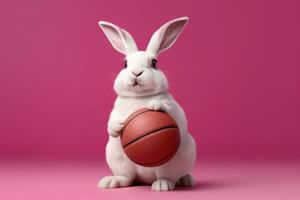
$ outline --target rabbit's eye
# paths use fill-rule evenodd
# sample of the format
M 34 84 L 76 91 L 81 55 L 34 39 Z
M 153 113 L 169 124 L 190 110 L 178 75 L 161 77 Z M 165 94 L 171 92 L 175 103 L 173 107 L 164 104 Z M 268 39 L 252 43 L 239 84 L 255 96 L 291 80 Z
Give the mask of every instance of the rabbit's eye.
M 156 59 L 153 59 L 151 65 L 152 68 L 157 69 L 156 65 L 157 61 Z
M 125 68 L 127 68 L 127 60 L 125 60 L 124 67 Z

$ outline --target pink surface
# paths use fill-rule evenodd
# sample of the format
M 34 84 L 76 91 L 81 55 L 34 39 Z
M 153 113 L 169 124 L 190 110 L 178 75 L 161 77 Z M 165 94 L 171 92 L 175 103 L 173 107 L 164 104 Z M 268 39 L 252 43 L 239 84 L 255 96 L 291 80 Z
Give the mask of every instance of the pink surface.
M 116 199 L 128 200 L 137 199 L 167 199 L 178 200 L 187 199 L 192 200 L 207 199 L 254 200 L 299 200 L 300 196 L 300 163 L 290 162 L 253 162 L 245 161 L 223 162 L 201 161 L 194 171 L 196 179 L 196 186 L 193 188 L 183 188 L 170 192 L 154 192 L 150 190 L 150 186 L 138 186 L 119 189 L 98 189 L 96 184 L 99 178 L 109 173 L 106 167 L 105 168 L 99 163 L 90 163 L 84 162 L 80 163 L 64 162 L 57 163 L 41 162 L 21 162 L 3 163 L 0 167 L 0 194 L 2 199 L 9 200 L 29 199 L 33 200 L 38 199 L 48 200 L 53 199 L 62 200 L 69 199 L 83 200 Z

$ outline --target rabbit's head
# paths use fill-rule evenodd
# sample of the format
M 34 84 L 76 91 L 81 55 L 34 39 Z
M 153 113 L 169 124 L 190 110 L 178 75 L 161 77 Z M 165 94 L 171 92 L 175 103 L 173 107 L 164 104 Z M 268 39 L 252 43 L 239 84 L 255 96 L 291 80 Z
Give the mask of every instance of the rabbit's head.
M 164 74 L 157 66 L 157 56 L 162 52 L 171 47 L 178 37 L 179 36 L 188 20 L 188 17 L 182 17 L 170 21 L 165 24 L 154 33 L 145 51 L 139 51 L 133 38 L 128 32 L 113 24 L 108 22 L 100 21 L 99 25 L 107 37 L 114 48 L 119 52 L 125 55 L 124 67 L 120 72 L 114 82 L 114 89 L 119 96 L 128 97 L 135 97 L 153 95 L 167 91 L 168 87 L 168 82 Z

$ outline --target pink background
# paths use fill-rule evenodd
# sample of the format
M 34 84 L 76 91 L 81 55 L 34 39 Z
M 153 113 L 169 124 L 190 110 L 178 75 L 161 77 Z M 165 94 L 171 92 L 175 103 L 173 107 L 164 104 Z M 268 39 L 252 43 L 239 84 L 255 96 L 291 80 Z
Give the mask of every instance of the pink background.
M 103 159 L 104 146 L 107 140 L 106 123 L 115 95 L 112 90 L 112 81 L 123 65 L 122 58 L 110 45 L 97 24 L 98 20 L 106 20 L 117 24 L 129 31 L 134 37 L 140 49 L 144 49 L 152 33 L 161 25 L 172 18 L 185 15 L 190 16 L 190 22 L 175 45 L 159 57 L 159 67 L 168 75 L 172 93 L 185 109 L 189 122 L 191 132 L 196 139 L 198 146 L 199 156 L 207 157 L 232 156 L 245 158 L 249 156 L 300 157 L 299 93 L 300 85 L 298 81 L 300 69 L 300 44 L 299 3 L 292 1 L 207 1 L 162 2 L 158 1 L 151 3 L 136 1 L 121 2 L 117 1 L 91 1 L 87 3 L 62 1 L 21 1 L 13 3 L 1 2 L 0 61 L 0 111 L 0 152 L 1 157 L 62 157 Z
M 87 160 L 104 161 L 104 150 L 107 139 L 106 124 L 115 96 L 111 86 L 115 76 L 123 66 L 122 55 L 116 52 L 111 46 L 97 24 L 98 20 L 107 20 L 124 28 L 133 35 L 140 49 L 145 48 L 152 34 L 160 25 L 173 18 L 186 15 L 190 17 L 190 22 L 174 46 L 158 58 L 158 65 L 166 74 L 169 79 L 172 93 L 184 108 L 188 117 L 190 130 L 197 142 L 199 159 L 234 160 L 254 160 L 261 159 L 300 160 L 300 113 L 299 75 L 300 69 L 300 23 L 299 0 L 226 1 L 211 0 L 199 1 L 161 1 L 157 0 L 147 1 L 134 0 L 130 1 L 53 1 L 0 1 L 0 19 L 1 23 L 0 44 L 0 161 L 11 160 Z

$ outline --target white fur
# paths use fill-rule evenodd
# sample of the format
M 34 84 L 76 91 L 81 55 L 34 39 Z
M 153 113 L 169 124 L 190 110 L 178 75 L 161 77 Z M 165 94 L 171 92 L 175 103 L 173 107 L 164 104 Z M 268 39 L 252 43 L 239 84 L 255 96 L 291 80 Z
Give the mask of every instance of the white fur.
M 100 180 L 99 187 L 106 188 L 124 187 L 130 185 L 133 181 L 137 180 L 147 184 L 152 184 L 152 190 L 161 191 L 174 190 L 176 181 L 178 185 L 193 185 L 193 179 L 189 174 L 194 164 L 196 156 L 196 147 L 193 137 L 188 133 L 187 120 L 184 111 L 172 96 L 168 92 L 168 82 L 162 71 L 151 67 L 152 60 L 157 58 L 158 54 L 172 46 L 175 41 L 183 29 L 188 19 L 186 16 L 169 21 L 154 33 L 149 43 L 146 51 L 138 51 L 135 43 L 131 35 L 126 31 L 111 23 L 100 21 L 99 24 L 113 46 L 116 50 L 126 55 L 127 64 L 127 68 L 121 70 L 114 83 L 114 89 L 118 96 L 116 100 L 108 122 L 109 141 L 106 147 L 106 160 L 114 175 L 106 177 Z M 144 167 L 136 164 L 129 160 L 122 148 L 119 135 L 124 122 L 130 114 L 139 109 L 145 107 L 154 110 L 163 110 L 170 114 L 176 121 L 179 127 L 181 136 L 181 142 L 178 151 L 172 159 L 163 165 L 156 167 Z M 134 74 L 140 74 L 142 72 L 138 77 Z

